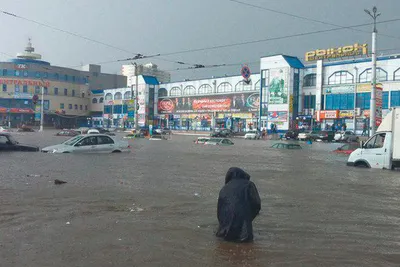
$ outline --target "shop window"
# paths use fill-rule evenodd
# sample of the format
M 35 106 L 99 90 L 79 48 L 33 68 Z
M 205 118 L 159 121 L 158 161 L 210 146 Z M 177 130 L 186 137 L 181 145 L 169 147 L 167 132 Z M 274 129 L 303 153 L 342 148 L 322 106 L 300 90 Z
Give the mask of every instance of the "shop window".
M 128 91 L 124 93 L 124 99 L 127 100 L 131 99 L 131 93 L 132 92 Z
M 103 103 L 104 102 L 104 98 L 102 96 L 99 100 L 99 103 Z
M 56 73 L 54 75 L 55 80 L 59 80 L 59 75 L 60 74 Z
M 48 73 L 46 72 L 43 73 L 43 78 L 48 78 Z
M 164 97 L 168 96 L 168 91 L 164 88 L 160 88 L 158 91 L 158 97 Z
M 360 83 L 364 83 L 371 82 L 372 78 L 372 70 L 373 69 L 369 68 L 365 70 L 359 75 L 359 81 Z M 386 71 L 380 68 L 377 68 L 376 71 L 376 77 L 377 81 L 387 81 L 388 77 L 388 75 Z
M 314 72 L 313 74 L 309 74 L 304 77 L 304 79 L 303 86 L 306 87 L 315 87 L 316 85 L 316 78 L 317 76 Z
M 78 105 L 76 103 L 74 106 L 75 110 L 79 109 L 78 108 Z
M 41 90 L 39 86 L 35 86 L 35 94 L 40 94 L 41 92 Z
M 68 89 L 66 88 L 64 88 L 64 95 L 67 96 L 68 96 Z
M 251 80 L 249 83 L 246 83 L 245 81 L 241 81 L 237 83 L 235 87 L 235 91 L 237 92 L 244 91 L 252 91 L 253 89 Z
M 357 93 L 356 102 L 356 107 L 362 109 L 369 109 L 370 107 L 370 98 L 371 94 L 369 93 Z
M 112 106 L 110 105 L 105 105 L 104 108 L 104 113 L 107 114 L 111 114 L 111 112 Z
M 24 77 L 28 77 L 28 71 L 24 70 L 26 71 L 23 71 L 23 75 Z
M 15 70 L 14 74 L 16 75 L 14 76 L 20 76 L 20 71 L 19 70 Z
M 400 106 L 400 91 L 391 91 L 391 101 L 390 106 L 392 107 L 396 107 Z
M 60 109 L 64 109 L 64 103 L 60 103 Z
M 118 93 L 115 93 L 114 98 L 114 100 L 121 100 L 122 98 L 122 94 L 120 92 L 116 92 Z
M 107 93 L 105 96 L 105 100 L 108 101 L 113 100 L 112 94 L 111 93 Z
M 338 71 L 334 73 L 328 78 L 328 83 L 329 85 L 338 84 L 346 84 L 353 83 L 353 76 L 350 72 L 346 71 Z
M 54 95 L 58 95 L 58 88 L 54 88 Z
M 388 109 L 389 107 L 389 92 L 383 92 L 382 97 L 382 108 L 384 109 Z
M 72 109 L 72 104 L 70 104 L 68 105 L 69 109 Z
M 44 94 L 47 95 L 48 93 L 48 88 L 46 87 L 44 87 Z
M 28 93 L 28 86 L 27 85 L 23 85 L 23 93 Z
M 16 93 L 20 92 L 20 86 L 19 85 L 15 85 L 15 91 Z
M 354 109 L 354 94 L 330 94 L 326 95 L 326 105 L 325 109 L 328 110 L 350 110 Z
M 5 84 L 2 85 L 2 90 L 3 92 L 7 92 L 7 85 Z
M 231 84 L 227 82 L 224 82 L 220 84 L 217 88 L 217 93 L 221 93 L 232 92 L 232 86 Z
M 7 76 L 8 74 L 8 73 L 7 69 L 3 69 L 3 73 L 2 71 L 3 75 L 3 76 Z
M 181 89 L 178 87 L 175 87 L 171 88 L 170 92 L 170 96 L 181 96 L 182 94 Z
M 314 95 L 305 95 L 303 99 L 303 105 L 304 109 L 315 109 L 316 103 L 316 96 Z
M 64 75 L 64 80 L 67 81 L 68 81 L 68 75 Z
M 35 75 L 36 78 L 40 78 L 41 77 L 40 72 L 36 72 Z
M 97 98 L 93 98 L 92 101 L 93 104 L 97 104 L 98 102 Z
M 208 84 L 204 84 L 200 86 L 198 90 L 198 94 L 212 94 L 213 92 L 213 88 Z
M 76 81 L 76 77 L 74 76 L 72 76 L 72 82 L 75 82 Z

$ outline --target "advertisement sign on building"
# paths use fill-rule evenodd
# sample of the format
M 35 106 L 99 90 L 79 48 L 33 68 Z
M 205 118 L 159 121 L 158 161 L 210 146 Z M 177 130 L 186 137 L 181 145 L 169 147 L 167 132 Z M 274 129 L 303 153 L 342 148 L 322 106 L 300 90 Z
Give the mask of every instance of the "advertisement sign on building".
M 376 126 L 378 127 L 382 122 L 382 94 L 383 89 L 381 85 L 381 84 L 376 86 L 376 119 Z
M 317 111 L 316 114 L 316 120 L 320 122 L 321 121 L 327 119 L 338 119 L 339 117 L 339 110 L 323 110 L 321 111 Z
M 287 79 L 288 71 L 285 67 L 284 69 L 280 68 L 278 69 L 271 69 L 269 73 L 269 100 L 269 104 L 287 104 L 288 102 L 288 94 Z
M 368 53 L 368 44 L 363 44 L 361 45 L 357 43 L 356 44 L 349 46 L 345 46 L 337 48 L 323 49 L 319 49 L 312 51 L 306 52 L 305 57 L 305 61 L 313 61 L 325 59 L 336 58 L 347 57 L 361 55 L 367 55 Z
M 329 86 L 324 88 L 325 94 L 343 94 L 354 93 L 354 86 L 352 85 L 343 85 L 339 86 Z
M 41 117 L 41 105 L 42 104 L 38 103 L 36 104 L 35 105 L 35 116 L 34 114 L 35 121 L 40 121 Z
M 135 104 L 135 100 L 129 100 L 128 102 L 127 100 L 127 105 L 128 119 L 126 119 L 130 122 L 134 122 L 135 116 L 135 109 L 136 105 Z
M 286 122 L 288 119 L 288 112 L 286 111 L 272 111 L 268 112 L 268 121 L 271 122 Z
M 259 93 L 245 93 L 241 94 L 237 94 L 208 96 L 184 97 L 180 97 L 161 99 L 158 102 L 158 110 L 159 114 L 178 113 L 195 113 L 218 112 L 228 111 L 235 112 L 253 111 L 257 111 L 259 107 Z

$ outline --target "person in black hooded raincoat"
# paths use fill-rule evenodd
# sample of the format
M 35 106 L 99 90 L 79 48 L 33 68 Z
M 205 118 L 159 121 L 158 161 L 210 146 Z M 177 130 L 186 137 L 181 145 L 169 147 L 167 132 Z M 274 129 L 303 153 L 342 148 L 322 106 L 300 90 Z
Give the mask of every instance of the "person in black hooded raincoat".
M 253 240 L 253 233 L 252 222 L 257 215 L 258 215 L 261 208 L 261 201 L 256 187 L 254 183 L 250 181 L 250 175 L 240 168 L 233 167 L 228 170 L 225 179 L 225 184 L 219 194 L 217 210 L 217 215 L 219 223 L 219 227 L 216 235 L 227 241 L 240 242 L 248 242 Z

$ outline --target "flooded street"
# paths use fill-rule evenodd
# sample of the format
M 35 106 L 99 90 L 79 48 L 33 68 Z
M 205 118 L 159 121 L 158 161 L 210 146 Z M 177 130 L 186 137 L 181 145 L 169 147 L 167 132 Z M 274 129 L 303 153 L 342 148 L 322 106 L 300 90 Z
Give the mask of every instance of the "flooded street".
M 128 154 L 83 155 L 31 153 L 0 153 L 0 266 L 237 266 L 400 266 L 400 172 L 384 171 L 346 167 L 347 157 L 331 153 L 339 144 L 315 143 L 311 146 L 301 142 L 304 149 L 296 151 L 270 149 L 272 142 L 234 139 L 235 145 L 231 147 L 216 147 L 193 144 L 194 137 L 173 135 L 170 141 L 131 140 L 132 152 Z M 258 188 L 262 201 L 261 213 L 253 223 L 255 239 L 253 244 L 232 244 L 219 241 L 214 235 L 217 226 L 216 205 L 219 191 L 223 184 L 226 171 L 232 166 L 244 168 Z M 54 132 L 15 135 L 20 142 L 44 146 L 59 143 L 67 138 L 53 136 Z M 54 186 L 54 179 L 67 181 L 66 185 Z

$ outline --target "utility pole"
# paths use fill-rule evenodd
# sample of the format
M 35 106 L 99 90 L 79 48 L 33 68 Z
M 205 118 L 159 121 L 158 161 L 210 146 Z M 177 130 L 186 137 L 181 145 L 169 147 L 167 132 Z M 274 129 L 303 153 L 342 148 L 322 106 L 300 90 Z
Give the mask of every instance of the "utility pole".
M 39 132 L 43 132 L 44 113 L 44 89 L 45 83 L 43 79 L 41 79 L 42 83 L 41 90 L 41 112 L 40 125 Z
M 364 11 L 374 20 L 374 27 L 372 35 L 372 80 L 371 82 L 372 86 L 371 90 L 370 111 L 370 136 L 373 136 L 375 134 L 376 122 L 376 65 L 377 59 L 376 55 L 377 43 L 377 32 L 376 23 L 377 17 L 381 15 L 380 13 L 377 13 L 377 9 L 375 5 L 372 10 L 372 14 L 369 10 L 365 9 Z
M 135 66 L 135 74 L 136 78 L 135 85 L 135 129 L 137 133 L 139 131 L 139 127 L 138 120 L 139 119 L 138 112 L 139 103 L 138 98 L 138 75 L 137 70 L 138 72 L 138 67 L 136 62 L 132 63 L 131 64 Z
M 355 135 L 356 133 L 356 122 L 357 122 L 356 118 L 356 114 L 357 106 L 356 108 L 357 101 L 356 99 L 357 95 L 357 86 L 358 72 L 358 68 L 355 66 L 354 65 L 355 77 L 354 94 L 354 104 L 353 125 Z

